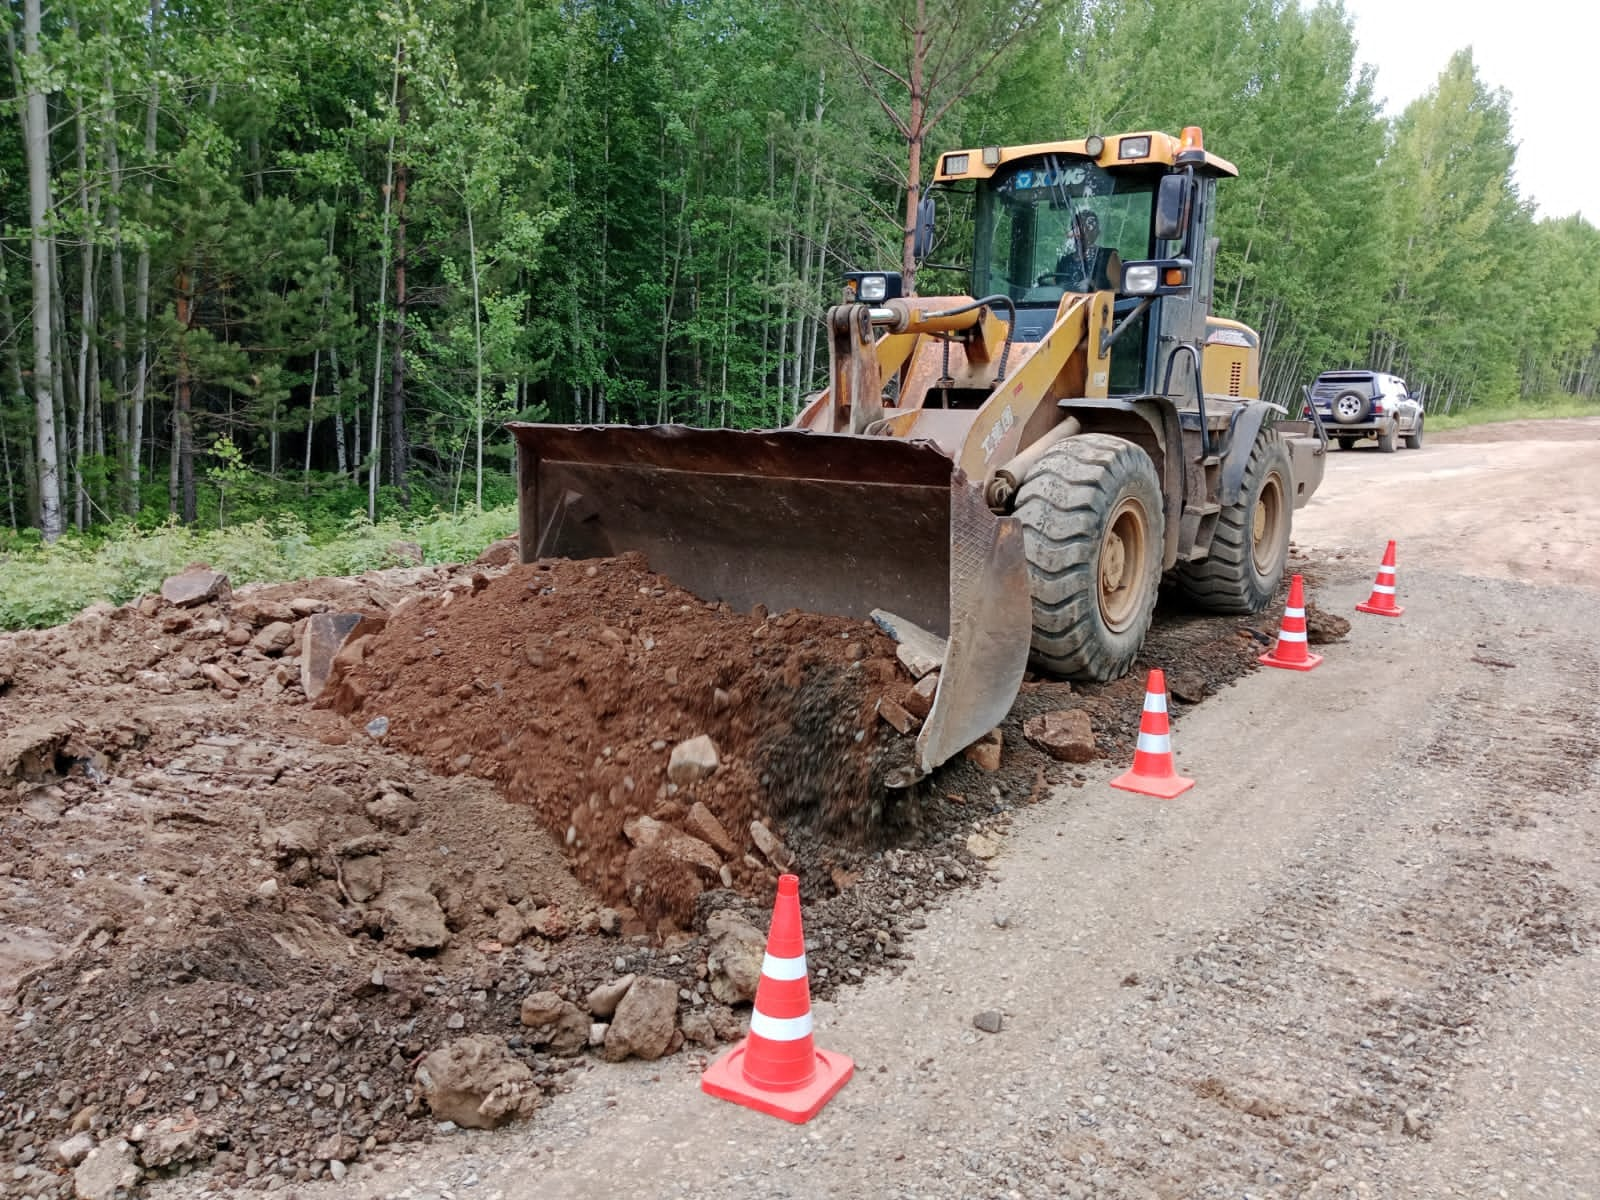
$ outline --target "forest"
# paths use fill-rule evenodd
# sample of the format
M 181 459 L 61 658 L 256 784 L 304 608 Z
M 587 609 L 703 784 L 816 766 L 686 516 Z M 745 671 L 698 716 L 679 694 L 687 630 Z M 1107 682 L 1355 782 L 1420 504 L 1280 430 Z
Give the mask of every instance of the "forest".
M 819 324 L 845 270 L 902 264 L 906 220 L 943 149 L 1196 125 L 1241 174 L 1222 188 L 1216 306 L 1263 333 L 1265 395 L 1287 404 L 1319 370 L 1365 364 L 1405 374 L 1434 411 L 1572 396 L 1593 401 L 1600 381 L 1600 231 L 1578 216 L 1542 220 L 1518 187 L 1509 95 L 1482 80 L 1467 47 L 1442 65 L 1434 88 L 1392 119 L 1384 117 L 1341 4 L 1270 0 L 429 0 L 10 0 L 5 45 L 14 118 L 0 125 L 0 528 L 50 543 L 69 530 L 222 522 L 276 505 L 329 521 L 502 504 L 511 497 L 508 419 L 747 426 L 784 424 L 827 373 Z M 959 273 L 923 269 L 923 294 L 964 292 Z

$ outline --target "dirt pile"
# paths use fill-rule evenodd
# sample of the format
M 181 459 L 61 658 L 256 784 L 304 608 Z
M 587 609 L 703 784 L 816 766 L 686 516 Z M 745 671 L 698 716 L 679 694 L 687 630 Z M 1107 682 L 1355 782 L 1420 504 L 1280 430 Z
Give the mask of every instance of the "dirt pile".
M 944 892 L 967 884 L 1006 837 L 1010 811 L 1059 781 L 1081 787 L 1087 768 L 1051 760 L 1022 736 L 1026 719 L 1067 707 L 1087 712 L 1100 756 L 1125 757 L 1137 731 L 1143 675 L 1100 688 L 1028 681 L 1005 724 L 998 772 L 959 758 L 906 793 L 880 787 L 906 737 L 874 714 L 876 696 L 916 705 L 887 637 L 863 622 L 712 608 L 622 559 L 611 563 L 415 568 L 167 601 L 96 607 L 59 629 L 0 637 L 0 1147 L 15 1167 L 0 1174 L 0 1195 L 71 1195 L 73 1162 L 93 1153 L 109 1175 L 210 1169 L 221 1186 L 267 1189 L 343 1173 L 344 1163 L 435 1127 L 416 1067 L 428 1054 L 475 1035 L 500 1040 L 528 1070 L 495 1082 L 523 1113 L 578 1068 L 621 1052 L 712 1045 L 740 1035 L 780 860 L 801 874 L 812 991 L 818 997 L 904 961 L 902 944 Z M 1249 667 L 1258 646 L 1239 622 L 1163 615 L 1146 654 L 1168 670 L 1176 698 L 1196 700 Z M 301 645 L 313 616 L 343 612 L 387 620 L 334 691 L 357 717 L 309 706 L 302 688 Z M 672 769 L 676 747 L 702 734 L 716 746 L 716 769 L 702 753 Z M 624 996 L 666 1001 L 635 1022 Z M 588 1045 L 594 1024 L 626 1026 Z M 668 916 L 653 933 L 641 912 Z
M 563 841 L 578 875 L 632 922 L 689 924 L 698 894 L 718 885 L 754 895 L 796 863 L 783 838 L 816 833 L 847 844 L 913 820 L 914 794 L 886 789 L 883 777 L 905 760 L 911 741 L 875 718 L 879 698 L 905 699 L 915 683 L 896 663 L 894 642 L 869 622 L 795 612 L 742 614 L 699 600 L 630 557 L 589 562 L 555 561 L 516 566 L 496 579 L 478 573 L 464 590 L 405 603 L 339 663 L 323 702 L 445 775 L 470 773 L 494 782 L 509 799 L 532 806 L 551 833 Z M 684 761 L 689 742 L 714 746 L 704 765 Z

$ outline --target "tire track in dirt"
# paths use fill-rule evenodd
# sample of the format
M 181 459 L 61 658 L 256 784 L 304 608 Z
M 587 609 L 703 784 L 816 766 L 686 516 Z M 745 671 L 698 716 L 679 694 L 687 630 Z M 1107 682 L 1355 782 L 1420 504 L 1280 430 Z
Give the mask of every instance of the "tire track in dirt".
M 1581 652 L 1559 666 L 1490 666 L 1439 700 L 1404 763 L 1375 764 L 1372 780 L 1400 770 L 1443 771 L 1462 780 L 1462 802 L 1420 822 L 1399 810 L 1408 799 L 1403 782 L 1386 794 L 1395 836 L 1375 839 L 1355 823 L 1266 899 L 1256 919 L 1218 933 L 1211 945 L 1178 959 L 1160 978 L 1125 980 L 1142 991 L 1099 1050 L 1100 1070 L 1082 1086 L 1090 1104 L 1035 1134 L 1042 1157 L 1071 1182 L 1064 1194 L 1127 1197 L 1255 1196 L 1383 1195 L 1387 1159 L 1406 1138 L 1427 1139 L 1438 1116 L 1454 1103 L 1452 1083 L 1464 1068 L 1490 1008 L 1516 983 L 1590 945 L 1597 933 L 1549 865 L 1493 850 L 1489 834 L 1530 822 L 1561 794 L 1583 789 L 1595 766 L 1595 748 L 1580 734 L 1600 721 L 1595 657 Z M 1373 858 L 1393 851 L 1408 873 L 1408 887 L 1396 893 L 1393 868 Z

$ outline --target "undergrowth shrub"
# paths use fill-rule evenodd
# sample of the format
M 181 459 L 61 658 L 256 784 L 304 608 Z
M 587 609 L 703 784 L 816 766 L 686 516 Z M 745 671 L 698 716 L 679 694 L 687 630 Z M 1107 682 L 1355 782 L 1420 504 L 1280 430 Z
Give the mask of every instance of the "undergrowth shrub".
M 455 514 L 437 513 L 403 519 L 389 516 L 371 524 L 361 515 L 350 517 L 335 532 L 316 538 L 303 518 L 294 512 L 262 516 L 220 529 L 190 528 L 171 522 L 150 529 L 127 523 L 86 536 L 70 534 L 51 547 L 16 538 L 0 545 L 0 629 L 41 628 L 63 622 L 97 600 L 121 604 L 158 589 L 162 579 L 200 561 L 226 574 L 235 586 L 330 575 L 348 575 L 400 565 L 410 560 L 399 543 L 415 543 L 428 563 L 469 561 L 491 542 L 516 531 L 515 507 L 480 510 L 469 507 Z

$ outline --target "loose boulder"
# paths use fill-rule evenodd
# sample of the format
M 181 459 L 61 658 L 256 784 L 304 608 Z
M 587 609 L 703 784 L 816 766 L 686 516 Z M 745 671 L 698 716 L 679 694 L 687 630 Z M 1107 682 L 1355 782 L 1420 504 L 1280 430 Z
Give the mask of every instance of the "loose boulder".
M 765 951 L 765 936 L 741 916 L 731 912 L 717 912 L 707 919 L 706 928 L 710 940 L 707 949 L 707 967 L 710 990 L 715 998 L 726 1005 L 752 1000 L 756 992 Z
M 1085 763 L 1093 760 L 1097 755 L 1096 741 L 1088 714 L 1081 709 L 1048 712 L 1029 719 L 1024 726 L 1024 736 L 1036 746 L 1057 760 L 1075 763 Z
M 385 891 L 378 899 L 379 921 L 386 943 L 407 953 L 430 952 L 444 948 L 449 937 L 444 913 L 437 899 L 429 892 L 417 887 L 400 887 Z
M 169 577 L 163 581 L 160 591 L 162 599 L 173 606 L 183 608 L 196 606 L 213 601 L 230 600 L 231 588 L 227 575 L 202 566 L 192 566 L 180 574 Z
M 529 1030 L 528 1039 L 533 1045 L 547 1047 L 551 1053 L 563 1056 L 578 1055 L 588 1043 L 590 1026 L 588 1015 L 554 991 L 540 991 L 529 995 L 521 1002 L 520 1021 Z
M 670 980 L 646 976 L 636 979 L 618 1005 L 605 1038 L 603 1053 L 606 1060 L 616 1062 L 632 1056 L 647 1060 L 658 1059 L 670 1050 L 677 1027 L 678 987 Z
M 103 1143 L 91 1150 L 76 1169 L 73 1178 L 74 1195 L 79 1200 L 117 1200 L 118 1194 L 128 1194 L 139 1181 L 141 1173 L 131 1145 L 125 1140 L 118 1138 Z
M 503 1040 L 486 1035 L 469 1035 L 427 1055 L 419 1065 L 415 1076 L 434 1117 L 467 1128 L 491 1129 L 534 1113 L 539 1097 L 530 1068 L 513 1054 Z
M 680 786 L 694 783 L 713 774 L 721 763 L 715 744 L 708 735 L 701 734 L 677 745 L 673 750 L 669 759 L 668 776 L 671 782 Z

